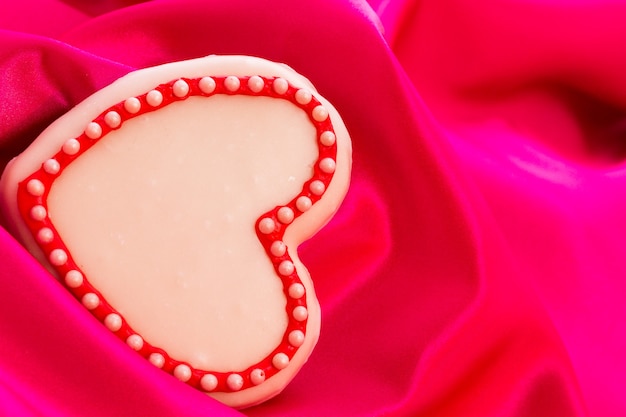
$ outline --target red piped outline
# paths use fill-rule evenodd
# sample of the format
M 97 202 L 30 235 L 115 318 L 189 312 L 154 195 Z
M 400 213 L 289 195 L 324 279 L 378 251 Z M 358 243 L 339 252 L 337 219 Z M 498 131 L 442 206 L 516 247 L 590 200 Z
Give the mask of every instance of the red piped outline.
M 301 105 L 294 96 L 299 89 L 290 84 L 284 94 L 277 93 L 273 87 L 276 77 L 260 77 L 263 81 L 263 89 L 257 93 L 248 87 L 249 76 L 237 77 L 241 83 L 237 90 L 231 92 L 225 85 L 226 76 L 213 76 L 215 90 L 206 94 L 199 86 L 200 80 L 207 77 L 177 79 L 155 87 L 163 96 L 162 104 L 152 107 L 146 100 L 147 93 L 136 97 L 141 102 L 141 109 L 135 114 L 126 111 L 123 101 L 111 107 L 92 120 L 102 128 L 101 137 L 92 140 L 84 133 L 76 138 L 80 145 L 80 150 L 74 155 L 67 154 L 61 148 L 52 158 L 59 162 L 60 171 L 53 174 L 44 171 L 44 165 L 18 184 L 17 200 L 20 213 L 36 242 L 38 231 L 46 227 L 53 231 L 53 239 L 47 243 L 37 243 L 47 259 L 54 249 L 63 249 L 68 256 L 68 260 L 62 265 L 53 267 L 62 279 L 69 271 L 78 270 L 84 277 L 83 284 L 76 288 L 66 287 L 80 301 L 86 293 L 95 293 L 100 298 L 100 304 L 90 312 L 102 323 L 110 313 L 115 313 L 122 317 L 122 327 L 114 333 L 125 342 L 132 335 L 137 334 L 126 321 L 94 286 L 90 284 L 88 278 L 78 266 L 47 214 L 43 220 L 32 219 L 30 213 L 33 206 L 42 205 L 48 212 L 47 199 L 52 184 L 62 173 L 65 168 L 113 130 L 121 129 L 125 122 L 143 114 L 155 111 L 168 105 L 194 96 L 209 97 L 216 95 L 233 95 L 262 96 L 288 100 L 306 113 L 316 130 L 319 155 L 311 178 L 303 184 L 302 191 L 285 205 L 277 207 L 259 217 L 255 225 L 257 235 L 282 282 L 286 300 L 285 310 L 288 317 L 288 324 L 281 343 L 265 358 L 245 369 L 222 372 L 197 369 L 168 355 L 166 351 L 145 341 L 138 353 L 148 359 L 153 352 L 163 355 L 165 362 L 162 369 L 172 374 L 177 366 L 183 364 L 189 366 L 192 372 L 191 378 L 186 383 L 202 391 L 201 378 L 207 374 L 213 374 L 219 383 L 211 392 L 232 392 L 227 383 L 228 376 L 234 373 L 240 375 L 244 381 L 240 391 L 254 386 L 250 377 L 252 370 L 261 369 L 265 374 L 265 381 L 281 371 L 272 364 L 272 358 L 278 353 L 284 353 L 291 360 L 299 348 L 289 343 L 289 333 L 298 329 L 306 335 L 307 320 L 299 321 L 294 318 L 292 312 L 298 306 L 306 306 L 306 293 L 298 299 L 290 298 L 288 291 L 290 285 L 301 282 L 296 270 L 288 276 L 279 275 L 278 268 L 281 262 L 291 259 L 288 252 L 279 257 L 272 255 L 270 248 L 273 242 L 282 240 L 288 225 L 280 222 L 277 215 L 279 209 L 286 206 L 294 211 L 294 220 L 302 214 L 295 203 L 300 196 L 308 197 L 314 205 L 323 196 L 311 193 L 310 184 L 316 180 L 322 181 L 326 191 L 334 174 L 321 171 L 319 164 L 325 158 L 331 158 L 336 161 L 337 150 L 336 141 L 328 147 L 320 142 L 321 135 L 328 131 L 335 133 L 329 116 L 320 122 L 313 118 L 313 110 L 322 104 L 313 96 L 310 102 Z M 26 188 L 30 180 L 40 180 L 45 189 L 41 196 L 31 195 Z M 189 92 L 183 98 L 173 94 L 173 84 L 182 79 L 189 85 Z M 275 224 L 274 231 L 266 235 L 259 231 L 259 222 L 265 218 L 272 218 Z M 112 129 L 105 121 L 105 116 L 110 110 L 120 114 L 121 124 Z

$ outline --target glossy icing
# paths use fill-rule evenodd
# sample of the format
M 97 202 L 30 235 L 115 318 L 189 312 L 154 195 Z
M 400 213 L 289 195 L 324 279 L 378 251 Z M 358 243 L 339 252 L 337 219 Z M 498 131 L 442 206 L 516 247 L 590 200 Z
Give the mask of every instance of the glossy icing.
M 308 274 L 297 257 L 296 246 L 323 225 L 338 206 L 347 188 L 350 161 L 349 138 L 335 110 L 316 93 L 311 85 L 287 67 L 247 57 L 212 57 L 146 72 L 137 86 L 137 74 L 73 111 L 74 120 L 50 128 L 43 136 L 54 137 L 56 149 L 48 142 L 39 140 L 2 177 L 3 211 L 16 215 L 10 196 L 16 177 L 28 173 L 17 181 L 17 210 L 23 222 L 15 228 L 25 244 L 64 281 L 68 288 L 106 327 L 157 367 L 231 405 L 243 408 L 277 394 L 306 360 L 319 334 L 319 309 Z M 240 142 L 229 152 L 235 156 L 247 155 L 242 164 L 258 165 L 263 175 L 250 178 L 245 165 L 237 165 L 224 156 L 234 136 Z M 229 202 L 230 187 L 245 182 L 249 193 Z M 190 242 L 189 237 L 200 225 L 212 230 L 208 239 Z M 198 207 L 188 204 L 181 213 L 180 201 L 190 201 L 185 194 L 200 195 Z M 155 193 L 152 187 L 166 178 L 170 185 Z M 252 111 L 253 118 L 241 128 L 241 115 Z M 82 119 L 83 131 L 69 134 L 68 125 L 77 126 Z M 228 140 L 213 140 L 206 146 L 196 143 L 206 136 Z M 216 230 L 206 222 L 225 217 Z M 176 74 L 171 80 L 147 86 L 147 81 L 157 81 Z M 128 227 L 128 211 L 140 210 L 131 217 L 134 226 Z M 154 281 L 132 278 L 144 275 L 156 277 Z M 149 241 L 170 243 L 166 245 L 145 246 Z M 184 223 L 184 228 L 172 233 L 175 223 Z M 131 233 L 135 233 L 135 250 L 130 249 Z M 154 221 L 164 213 L 175 219 Z M 235 252 L 243 252 L 243 259 L 228 257 Z M 184 269 L 195 261 L 201 264 L 195 269 Z M 174 123 L 187 118 L 197 124 Z M 206 278 L 212 273 L 229 279 Z M 163 165 L 173 165 L 164 176 Z M 272 191 L 263 196 L 253 190 Z M 205 218 L 201 214 L 219 206 Z M 288 166 L 286 173 L 273 168 Z M 197 247 L 208 249 L 197 256 Z M 223 294 L 235 295 L 235 303 Z M 193 143 L 179 139 L 193 137 Z M 339 149 L 337 137 L 344 138 Z

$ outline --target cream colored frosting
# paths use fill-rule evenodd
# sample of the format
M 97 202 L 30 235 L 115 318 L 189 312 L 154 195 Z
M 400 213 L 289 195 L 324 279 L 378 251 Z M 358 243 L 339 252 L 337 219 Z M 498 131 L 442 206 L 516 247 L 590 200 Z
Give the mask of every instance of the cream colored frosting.
M 280 342 L 287 324 L 282 286 L 254 231 L 254 225 L 259 216 L 298 194 L 304 182 L 310 178 L 317 155 L 314 129 L 302 111 L 289 102 L 265 97 L 216 96 L 211 98 L 193 97 L 131 120 L 122 129 L 112 132 L 69 166 L 54 183 L 48 198 L 50 217 L 75 259 L 90 281 L 145 339 L 158 346 L 165 347 L 170 355 L 201 369 L 224 371 L 243 369 L 267 356 Z
M 110 133 L 70 164 L 53 184 L 48 199 L 49 216 L 71 254 L 90 281 L 144 339 L 197 368 L 218 371 L 240 370 L 261 360 L 279 344 L 287 326 L 283 288 L 254 231 L 254 222 L 265 212 L 294 198 L 312 174 L 317 155 L 315 130 L 302 110 L 287 101 L 265 97 L 215 96 L 208 99 L 195 96 L 125 122 L 122 129 Z M 307 292 L 308 323 L 305 341 L 286 368 L 258 386 L 238 392 L 210 394 L 221 401 L 239 408 L 260 402 L 280 392 L 307 359 L 319 336 L 320 312 L 309 275 L 297 256 L 296 247 L 320 228 L 337 209 L 348 187 L 351 161 L 350 139 L 337 111 L 317 94 L 309 82 L 286 66 L 257 58 L 236 56 L 213 56 L 134 72 L 93 95 L 47 129 L 23 154 L 11 162 L 0 181 L 0 208 L 14 226 L 13 233 L 49 268 L 46 261 L 17 213 L 16 184 L 38 168 L 70 138 L 80 136 L 89 122 L 110 106 L 179 77 L 199 77 L 207 75 L 256 75 L 285 77 L 292 85 L 309 88 L 329 111 L 337 136 L 338 150 L 334 178 L 320 201 L 289 225 L 284 240 Z

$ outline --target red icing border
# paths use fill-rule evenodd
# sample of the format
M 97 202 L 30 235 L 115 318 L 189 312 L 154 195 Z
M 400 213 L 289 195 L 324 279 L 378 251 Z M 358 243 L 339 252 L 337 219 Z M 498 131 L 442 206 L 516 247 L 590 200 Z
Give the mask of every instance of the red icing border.
M 76 138 L 81 148 L 73 155 L 61 149 L 50 158 L 58 163 L 45 161 L 42 166 L 19 184 L 17 201 L 21 216 L 47 259 L 51 259 L 52 252 L 63 255 L 59 250 L 63 251 L 68 259 L 50 263 L 62 279 L 70 271 L 79 271 L 84 277 L 82 284 L 75 288 L 65 284 L 77 299 L 82 300 L 85 295 L 91 293 L 97 295 L 100 304 L 90 310 L 97 319 L 104 323 L 107 316 L 115 312 L 123 319 L 119 330 L 111 330 L 121 339 L 128 342 L 130 337 L 137 334 L 126 321 L 89 282 L 88 278 L 76 264 L 47 214 L 47 196 L 52 185 L 65 168 L 110 132 L 123 127 L 125 122 L 145 113 L 152 112 L 171 104 L 194 96 L 209 97 L 219 94 L 233 95 L 262 96 L 288 100 L 306 113 L 316 130 L 319 155 L 311 178 L 303 184 L 302 191 L 284 206 L 279 206 L 259 217 L 255 225 L 257 235 L 283 284 L 286 301 L 285 311 L 289 318 L 288 324 L 281 343 L 261 361 L 246 368 L 229 372 L 219 372 L 197 369 L 168 355 L 166 351 L 150 344 L 142 338 L 142 347 L 135 345 L 134 349 L 147 359 L 152 354 L 161 354 L 164 359 L 162 369 L 172 374 L 179 365 L 187 366 L 191 373 L 190 379 L 178 378 L 199 390 L 214 392 L 231 392 L 245 389 L 259 384 L 281 371 L 272 363 L 275 354 L 284 354 L 291 360 L 299 347 L 290 343 L 288 334 L 297 329 L 306 336 L 307 318 L 295 319 L 293 312 L 296 307 L 306 307 L 306 291 L 298 298 L 290 297 L 289 286 L 301 282 L 296 270 L 283 276 L 279 271 L 280 263 L 291 260 L 287 251 L 281 256 L 272 255 L 271 246 L 275 241 L 281 241 L 291 221 L 280 222 L 278 214 L 280 208 L 289 207 L 297 219 L 303 212 L 297 206 L 298 197 L 306 197 L 314 205 L 327 189 L 333 176 L 337 150 L 333 127 L 326 110 L 319 113 L 315 109 L 322 104 L 313 96 L 309 102 L 302 104 L 298 101 L 296 94 L 300 89 L 286 83 L 284 79 L 254 76 L 255 85 L 259 86 L 259 77 L 263 82 L 262 90 L 254 92 L 249 85 L 250 77 L 221 77 L 184 78 L 159 85 L 154 89 L 161 93 L 163 100 L 159 105 L 150 105 L 147 100 L 149 92 L 136 97 L 142 105 L 137 113 L 128 112 L 122 101 L 104 111 L 89 124 L 98 130 L 93 122 L 97 123 L 102 134 L 84 133 Z M 206 374 L 215 375 L 218 385 L 212 390 L 203 388 L 201 381 Z M 121 123 L 113 128 L 105 122 L 105 115 L 112 111 L 120 116 Z M 174 85 L 182 79 L 190 89 L 183 97 L 176 96 Z M 203 79 L 211 85 L 209 78 L 215 82 L 214 91 L 207 93 L 199 86 Z M 228 377 L 237 373 L 243 381 L 241 388 L 228 383 Z M 41 228 L 50 228 L 52 236 L 42 241 L 37 236 Z M 260 369 L 266 378 L 251 378 L 251 372 Z M 332 159 L 330 169 L 321 167 L 321 161 L 328 158 Z M 323 135 L 331 137 L 330 141 L 322 140 Z M 262 226 L 262 221 L 270 225 L 269 229 Z M 237 86 L 235 78 L 240 82 L 236 90 L 233 85 Z M 39 212 L 33 216 L 33 208 L 37 206 L 35 210 Z M 282 88 L 288 86 L 285 92 L 281 94 Z M 310 185 L 316 180 L 312 190 Z M 319 187 L 320 180 L 324 187 Z

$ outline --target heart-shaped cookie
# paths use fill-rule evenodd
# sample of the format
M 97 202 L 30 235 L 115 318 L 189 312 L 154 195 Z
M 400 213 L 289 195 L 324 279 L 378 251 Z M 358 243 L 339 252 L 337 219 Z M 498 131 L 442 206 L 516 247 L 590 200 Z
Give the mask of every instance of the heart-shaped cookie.
M 298 245 L 322 227 L 339 207 L 349 183 L 351 156 L 350 138 L 336 110 L 316 92 L 308 81 L 288 67 L 257 58 L 238 56 L 212 56 L 136 71 L 91 96 L 49 127 L 28 149 L 9 164 L 0 182 L 0 205 L 16 236 L 107 328 L 153 364 L 186 383 L 234 407 L 245 407 L 266 400 L 281 391 L 306 361 L 319 337 L 320 311 L 310 276 L 296 255 Z

